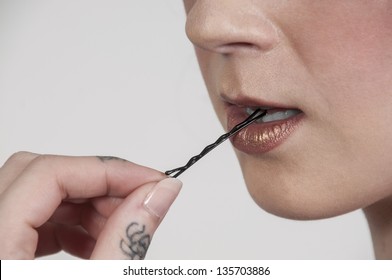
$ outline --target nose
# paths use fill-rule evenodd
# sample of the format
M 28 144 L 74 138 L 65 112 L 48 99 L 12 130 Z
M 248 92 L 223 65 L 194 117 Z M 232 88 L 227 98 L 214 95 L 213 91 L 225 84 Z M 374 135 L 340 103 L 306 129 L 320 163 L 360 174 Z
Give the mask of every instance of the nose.
M 266 16 L 260 6 L 260 2 L 247 0 L 196 0 L 188 12 L 186 27 L 186 31 L 187 35 L 193 44 L 198 47 L 210 51 L 227 54 L 246 49 L 254 49 L 265 52 L 272 50 L 279 44 L 279 35 L 276 27 Z

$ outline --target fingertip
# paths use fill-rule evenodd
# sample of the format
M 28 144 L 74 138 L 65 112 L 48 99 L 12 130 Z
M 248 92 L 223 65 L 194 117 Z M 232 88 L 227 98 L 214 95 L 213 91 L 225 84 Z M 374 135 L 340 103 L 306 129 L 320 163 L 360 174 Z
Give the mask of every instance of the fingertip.
M 182 182 L 175 178 L 169 177 L 157 183 L 152 190 L 146 197 L 143 203 L 144 208 L 151 214 L 159 218 L 163 218 L 178 195 L 182 187 Z

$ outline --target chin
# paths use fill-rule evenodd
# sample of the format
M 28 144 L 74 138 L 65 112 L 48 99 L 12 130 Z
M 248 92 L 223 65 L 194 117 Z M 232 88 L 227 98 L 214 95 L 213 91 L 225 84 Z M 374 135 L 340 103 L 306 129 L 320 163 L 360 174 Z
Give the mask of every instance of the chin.
M 251 196 L 258 206 L 271 214 L 288 219 L 299 220 L 313 220 L 329 218 L 344 214 L 362 208 L 371 203 L 368 197 L 362 197 L 350 196 L 346 190 L 351 188 L 347 188 L 343 185 L 334 185 L 334 182 L 320 180 L 320 176 L 316 177 L 293 175 L 289 173 L 281 173 L 277 172 L 272 176 L 270 172 L 260 172 L 243 168 L 244 179 L 248 190 Z

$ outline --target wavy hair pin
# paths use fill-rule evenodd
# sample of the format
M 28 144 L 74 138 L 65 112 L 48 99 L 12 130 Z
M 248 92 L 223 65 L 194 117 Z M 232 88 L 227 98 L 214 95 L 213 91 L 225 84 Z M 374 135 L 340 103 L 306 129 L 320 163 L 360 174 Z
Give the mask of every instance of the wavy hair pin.
M 207 154 L 219 145 L 237 133 L 257 120 L 261 118 L 267 114 L 267 110 L 257 109 L 247 118 L 242 122 L 233 127 L 230 131 L 222 135 L 213 143 L 207 146 L 197 155 L 192 157 L 184 166 L 180 167 L 170 170 L 166 171 L 165 174 L 170 176 L 176 178 Z

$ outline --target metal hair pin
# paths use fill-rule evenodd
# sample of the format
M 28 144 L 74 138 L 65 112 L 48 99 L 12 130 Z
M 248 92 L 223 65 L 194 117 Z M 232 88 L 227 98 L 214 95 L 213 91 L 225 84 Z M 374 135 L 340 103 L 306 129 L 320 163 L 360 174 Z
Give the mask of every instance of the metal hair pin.
M 198 155 L 194 156 L 188 161 L 186 165 L 170 170 L 166 171 L 165 174 L 170 176 L 176 178 L 194 164 L 198 161 L 208 153 L 222 143 L 237 133 L 257 120 L 261 118 L 266 115 L 267 111 L 261 109 L 257 109 L 246 119 L 242 122 L 238 124 L 234 127 L 227 133 L 221 136 L 213 143 L 205 147 Z

